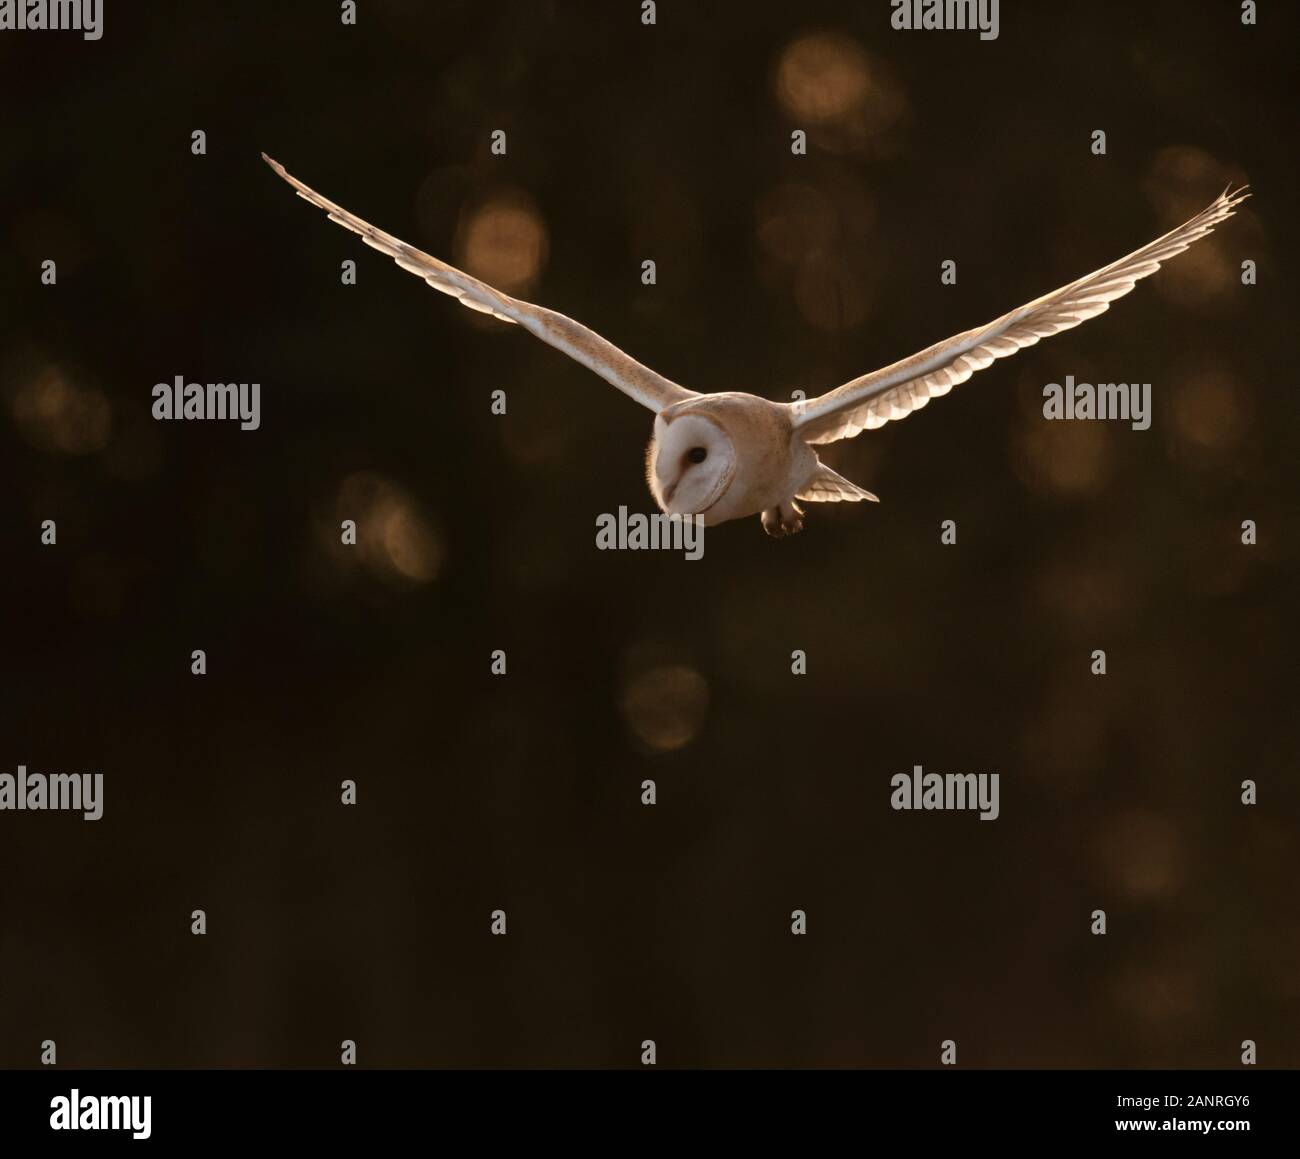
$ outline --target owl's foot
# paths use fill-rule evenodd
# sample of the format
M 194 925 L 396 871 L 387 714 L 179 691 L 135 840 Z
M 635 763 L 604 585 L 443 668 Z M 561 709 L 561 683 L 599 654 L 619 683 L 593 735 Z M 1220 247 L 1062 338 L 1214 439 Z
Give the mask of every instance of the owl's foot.
M 763 529 L 770 537 L 779 538 L 797 533 L 803 529 L 803 510 L 792 500 L 778 506 L 764 510 L 761 515 Z

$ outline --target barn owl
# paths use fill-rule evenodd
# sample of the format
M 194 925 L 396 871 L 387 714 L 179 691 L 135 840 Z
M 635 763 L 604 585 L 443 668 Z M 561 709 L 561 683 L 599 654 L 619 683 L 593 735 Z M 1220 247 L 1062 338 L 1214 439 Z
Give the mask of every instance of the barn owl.
M 803 529 L 801 502 L 877 501 L 877 497 L 820 462 L 813 446 L 851 437 L 913 413 L 997 360 L 1104 312 L 1112 302 L 1227 218 L 1248 193 L 1228 190 L 1184 224 L 1125 257 L 981 326 L 958 334 L 891 365 L 852 380 L 816 398 L 781 404 L 737 391 L 702 394 L 680 386 L 644 366 L 594 332 L 564 315 L 511 297 L 380 230 L 315 192 L 263 153 L 263 159 L 305 199 L 411 273 L 470 308 L 519 325 L 588 368 L 655 414 L 653 432 L 646 453 L 646 477 L 653 499 L 665 514 L 701 516 L 707 526 L 759 513 L 764 530 L 777 538 Z

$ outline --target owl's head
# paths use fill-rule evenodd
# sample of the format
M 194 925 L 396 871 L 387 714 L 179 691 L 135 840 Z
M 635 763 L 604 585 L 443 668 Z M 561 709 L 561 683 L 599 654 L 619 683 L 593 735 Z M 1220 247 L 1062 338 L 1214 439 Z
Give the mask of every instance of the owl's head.
M 667 418 L 662 414 L 656 417 L 653 436 L 647 449 L 647 482 L 660 509 L 669 514 L 702 514 L 725 494 L 733 479 L 737 462 L 735 447 L 722 426 L 710 415 L 687 412 Z

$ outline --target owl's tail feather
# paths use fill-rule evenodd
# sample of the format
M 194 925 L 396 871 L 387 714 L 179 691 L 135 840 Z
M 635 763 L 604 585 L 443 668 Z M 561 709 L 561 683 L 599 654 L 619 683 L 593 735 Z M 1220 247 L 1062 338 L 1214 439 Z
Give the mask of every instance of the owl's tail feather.
M 810 502 L 859 502 L 865 500 L 879 502 L 878 497 L 841 476 L 824 464 L 820 463 L 817 468 L 797 494 L 795 498 Z

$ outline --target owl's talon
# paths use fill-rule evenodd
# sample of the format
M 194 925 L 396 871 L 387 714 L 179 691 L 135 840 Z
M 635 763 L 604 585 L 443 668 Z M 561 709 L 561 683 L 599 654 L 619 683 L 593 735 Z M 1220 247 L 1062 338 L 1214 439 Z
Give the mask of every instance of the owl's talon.
M 782 538 L 800 532 L 804 526 L 803 511 L 792 501 L 763 511 L 761 515 L 763 530 L 772 538 Z

